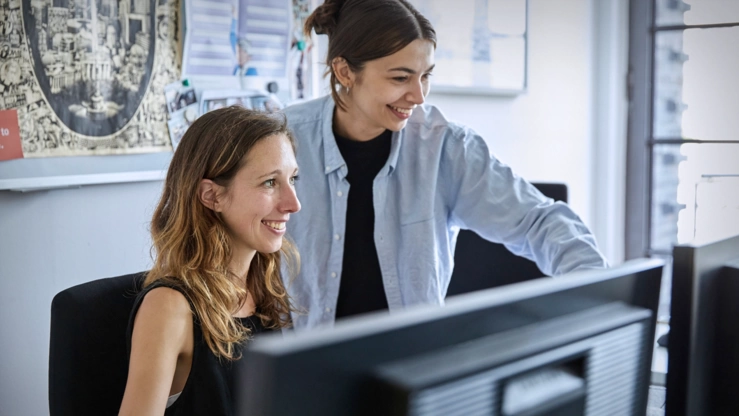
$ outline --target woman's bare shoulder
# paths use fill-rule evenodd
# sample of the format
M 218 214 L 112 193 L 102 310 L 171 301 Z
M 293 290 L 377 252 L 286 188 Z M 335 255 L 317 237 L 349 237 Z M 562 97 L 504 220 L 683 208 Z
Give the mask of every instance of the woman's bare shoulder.
M 177 290 L 169 287 L 157 287 L 149 291 L 144 297 L 137 313 L 137 321 L 141 318 L 163 323 L 174 321 L 192 320 L 192 314 L 190 305 L 184 294 Z

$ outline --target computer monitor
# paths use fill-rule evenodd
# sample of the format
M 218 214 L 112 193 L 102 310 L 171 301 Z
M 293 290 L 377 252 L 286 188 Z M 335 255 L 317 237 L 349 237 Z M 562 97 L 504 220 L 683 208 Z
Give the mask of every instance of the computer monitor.
M 719 301 L 719 318 L 715 340 L 715 347 L 714 352 L 715 362 L 711 395 L 714 406 L 712 414 L 718 415 L 739 413 L 739 356 L 739 332 L 737 328 L 736 319 L 739 315 L 739 270 L 739 258 L 728 263 L 722 268 L 720 296 Z
M 376 313 L 339 320 L 333 328 L 263 336 L 250 343 L 237 365 L 234 390 L 237 415 L 323 415 L 504 415 L 508 416 L 624 414 L 631 415 L 646 413 L 649 375 L 663 261 L 638 259 L 610 269 L 578 272 L 556 278 L 544 278 L 462 295 L 448 300 L 444 307 L 419 306 L 395 313 Z
M 710 243 L 675 246 L 673 250 L 673 267 L 670 326 L 668 338 L 668 357 L 666 403 L 666 416 L 694 416 L 732 414 L 739 414 L 739 407 L 734 407 L 730 413 L 716 412 L 717 408 L 727 401 L 736 403 L 739 387 L 736 374 L 726 374 L 725 367 L 739 351 L 739 344 L 727 344 L 721 337 L 732 339 L 731 333 L 737 332 L 735 303 L 739 300 L 739 291 L 727 275 L 732 272 L 726 269 L 726 263 L 739 258 L 739 235 Z M 727 387 L 734 390 L 722 393 Z

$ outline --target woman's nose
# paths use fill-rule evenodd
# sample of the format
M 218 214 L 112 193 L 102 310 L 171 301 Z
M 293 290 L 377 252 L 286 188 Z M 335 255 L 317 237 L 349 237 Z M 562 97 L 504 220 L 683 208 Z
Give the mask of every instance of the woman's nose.
M 282 212 L 293 213 L 300 211 L 301 205 L 296 193 L 295 188 L 291 186 L 292 187 L 286 187 L 282 197 L 281 204 L 280 208 Z

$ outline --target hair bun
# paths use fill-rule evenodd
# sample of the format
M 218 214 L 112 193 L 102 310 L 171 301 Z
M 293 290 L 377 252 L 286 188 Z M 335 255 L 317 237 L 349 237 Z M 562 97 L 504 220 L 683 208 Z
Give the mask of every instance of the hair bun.
M 322 5 L 318 6 L 306 21 L 304 31 L 309 34 L 312 29 L 318 34 L 324 34 L 331 36 L 338 23 L 339 14 L 346 0 L 326 0 Z

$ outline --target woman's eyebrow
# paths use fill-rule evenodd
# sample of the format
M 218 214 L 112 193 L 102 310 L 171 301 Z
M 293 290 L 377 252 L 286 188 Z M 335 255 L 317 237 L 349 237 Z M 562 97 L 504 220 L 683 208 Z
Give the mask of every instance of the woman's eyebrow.
M 388 70 L 388 72 L 393 71 L 398 71 L 405 72 L 409 74 L 413 75 L 417 74 L 417 71 L 407 67 L 396 67 Z M 429 67 L 425 72 L 429 72 L 433 70 L 435 66 L 435 64 Z
M 282 171 L 278 169 L 268 173 L 267 173 L 258 177 L 258 178 L 262 178 L 275 175 L 275 174 L 279 175 L 281 172 Z

